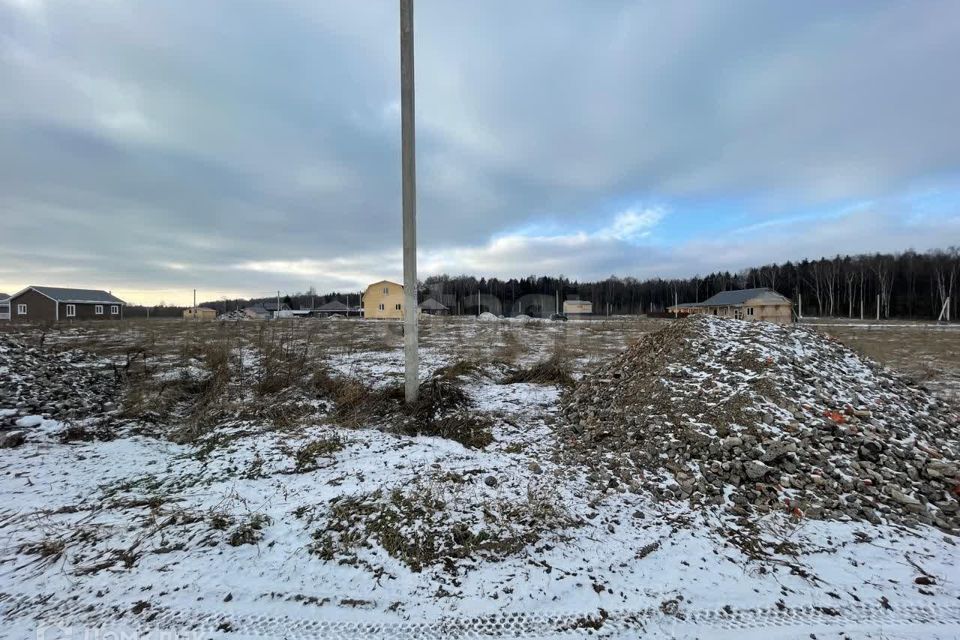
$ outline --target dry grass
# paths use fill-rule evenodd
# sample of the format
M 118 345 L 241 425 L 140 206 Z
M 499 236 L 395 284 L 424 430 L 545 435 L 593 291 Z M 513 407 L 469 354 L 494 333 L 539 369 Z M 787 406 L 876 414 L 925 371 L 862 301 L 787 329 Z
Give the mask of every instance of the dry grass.
M 329 416 L 337 424 L 350 428 L 384 425 L 407 435 L 426 435 L 452 439 L 468 447 L 481 448 L 492 442 L 491 421 L 488 416 L 471 411 L 472 403 L 451 371 L 464 369 L 459 367 L 438 374 L 421 384 L 418 401 L 412 405 L 406 405 L 402 386 L 394 386 L 378 389 L 371 388 L 354 378 L 343 376 L 332 376 L 324 372 L 317 373 L 313 382 L 317 389 L 334 403 L 334 407 Z
M 525 383 L 548 384 L 557 384 L 563 386 L 572 386 L 574 381 L 569 353 L 563 344 L 557 342 L 550 356 L 527 367 L 517 369 L 508 374 L 503 380 L 503 384 Z
M 412 407 L 402 405 L 407 417 L 402 426 L 404 432 L 410 435 L 425 435 L 445 438 L 456 441 L 470 448 L 482 448 L 493 442 L 490 417 L 471 411 L 471 400 L 464 391 L 455 383 L 440 377 L 435 377 L 421 384 L 418 400 Z
M 473 360 L 469 360 L 461 358 L 448 365 L 438 368 L 434 373 L 434 377 L 440 379 L 447 381 L 455 381 L 462 377 L 478 377 L 483 371 L 483 363 Z
M 255 544 L 261 540 L 263 534 L 262 530 L 271 523 L 271 519 L 264 514 L 258 513 L 253 513 L 246 519 L 235 527 L 230 533 L 227 539 L 228 544 L 235 547 L 250 544 Z
M 325 560 L 337 560 L 351 564 L 358 563 L 358 549 L 372 547 L 374 543 L 415 572 L 434 565 L 442 565 L 453 571 L 455 559 L 482 557 L 488 560 L 502 560 L 537 542 L 546 531 L 555 532 L 571 524 L 571 520 L 560 506 L 558 496 L 545 487 L 531 487 L 526 496 L 518 500 L 478 497 L 460 483 L 444 483 L 428 479 L 419 481 L 411 486 L 332 500 L 327 526 L 315 532 L 311 551 Z M 458 510 L 484 514 L 480 519 L 470 516 L 466 520 Z
M 318 458 L 331 457 L 337 452 L 343 449 L 344 445 L 343 439 L 338 434 L 330 434 L 328 435 L 311 441 L 299 448 L 294 454 L 295 464 L 294 472 L 299 473 L 303 473 L 312 471 L 318 468 Z

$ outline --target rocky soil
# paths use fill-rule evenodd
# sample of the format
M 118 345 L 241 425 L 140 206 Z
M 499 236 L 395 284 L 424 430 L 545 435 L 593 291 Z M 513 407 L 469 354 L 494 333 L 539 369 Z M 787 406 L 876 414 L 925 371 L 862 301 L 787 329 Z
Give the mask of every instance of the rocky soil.
M 957 410 L 891 371 L 811 329 L 695 316 L 639 339 L 628 351 L 584 378 L 564 400 L 564 441 L 567 454 L 591 468 L 591 481 L 605 489 L 649 491 L 662 500 L 688 500 L 695 505 L 723 505 L 738 515 L 783 510 L 801 518 L 837 518 L 933 525 L 950 532 L 959 530 L 958 497 L 960 493 L 960 446 L 957 439 L 960 417 Z
M 64 435 L 70 437 L 106 437 L 110 433 L 117 407 L 118 383 L 119 375 L 109 362 L 79 350 L 56 353 L 33 344 L 24 337 L 0 336 L 0 438 L 6 446 L 18 446 L 31 429 L 50 419 L 64 423 Z

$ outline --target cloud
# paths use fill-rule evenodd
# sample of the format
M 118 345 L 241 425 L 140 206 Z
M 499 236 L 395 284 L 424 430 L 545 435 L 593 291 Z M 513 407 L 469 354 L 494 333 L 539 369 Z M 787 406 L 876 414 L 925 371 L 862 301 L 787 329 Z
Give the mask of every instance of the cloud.
M 623 241 L 636 241 L 650 236 L 653 227 L 662 220 L 665 215 L 663 209 L 649 209 L 641 211 L 634 208 L 623 212 L 617 215 L 609 227 L 602 230 L 596 235 L 601 238 L 610 238 Z
M 954 2 L 899 3 L 633 2 L 423 0 L 417 4 L 418 211 L 424 275 L 434 266 L 454 272 L 494 268 L 635 275 L 673 266 L 671 255 L 703 241 L 703 226 L 723 232 L 757 225 L 741 237 L 793 228 L 854 203 L 881 203 L 921 187 L 955 191 L 960 173 L 960 92 L 952 62 L 960 58 L 960 5 Z M 267 5 L 166 2 L 82 3 L 3 0 L 0 11 L 0 288 L 17 288 L 28 281 L 188 292 L 195 286 L 234 292 L 336 286 L 393 268 L 400 241 L 400 201 L 397 10 L 395 2 L 284 1 Z M 904 247 L 949 228 L 942 218 L 956 213 L 956 198 L 926 229 L 864 223 L 856 245 Z M 611 203 L 656 202 L 668 215 L 640 208 L 610 220 Z M 845 249 L 826 235 L 808 250 L 831 253 Z M 698 267 L 727 253 L 689 257 Z M 242 265 L 273 265 L 268 269 L 236 269 Z M 542 263 L 520 256 L 529 249 Z

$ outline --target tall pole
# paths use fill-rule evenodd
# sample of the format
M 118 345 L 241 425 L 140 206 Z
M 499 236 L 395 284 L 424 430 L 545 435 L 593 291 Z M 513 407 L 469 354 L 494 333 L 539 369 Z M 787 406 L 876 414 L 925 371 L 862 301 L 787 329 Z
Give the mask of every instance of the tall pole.
M 278 289 L 277 294 L 277 299 L 276 312 L 275 319 L 279 319 L 280 317 L 280 292 Z
M 196 320 L 197 318 L 196 294 L 196 289 L 193 289 L 193 310 L 192 308 L 193 319 Z
M 415 403 L 418 398 L 418 363 L 417 288 L 415 134 L 414 37 L 413 0 L 400 0 L 401 89 L 402 187 L 404 298 L 403 318 L 404 322 L 405 392 L 406 403 Z

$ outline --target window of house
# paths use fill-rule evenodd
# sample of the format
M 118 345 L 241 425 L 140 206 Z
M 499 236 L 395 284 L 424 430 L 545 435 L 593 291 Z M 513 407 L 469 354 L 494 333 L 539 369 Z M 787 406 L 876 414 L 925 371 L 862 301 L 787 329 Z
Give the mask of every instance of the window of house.
M 389 287 L 384 287 L 382 291 L 384 295 L 388 295 L 389 293 Z
M 102 315 L 103 313 L 103 305 L 95 305 L 95 314 L 98 315 Z
M 754 314 L 754 308 L 750 307 L 751 308 L 747 308 L 747 315 L 749 316 L 753 316 Z
M 385 305 L 384 303 L 380 303 L 378 306 L 378 307 L 380 311 L 384 311 L 385 309 Z
M 26 315 L 27 313 L 27 304 L 18 304 L 17 307 L 17 311 L 18 315 Z
M 75 317 L 76 315 L 76 306 L 73 304 L 67 304 L 66 307 L 66 317 Z
M 117 305 L 112 305 L 111 308 L 111 315 L 115 315 L 119 314 L 119 306 Z
M 401 310 L 401 303 L 400 305 L 399 303 L 395 305 L 396 310 Z

